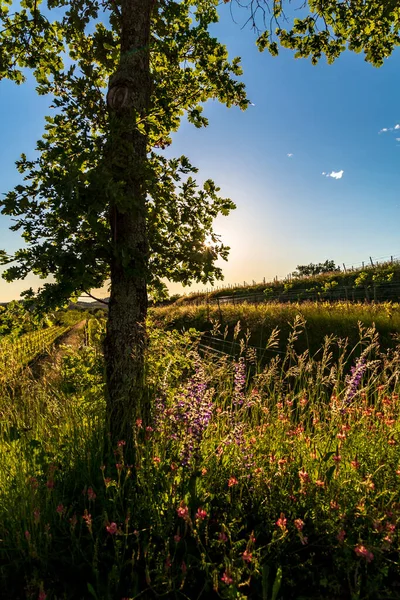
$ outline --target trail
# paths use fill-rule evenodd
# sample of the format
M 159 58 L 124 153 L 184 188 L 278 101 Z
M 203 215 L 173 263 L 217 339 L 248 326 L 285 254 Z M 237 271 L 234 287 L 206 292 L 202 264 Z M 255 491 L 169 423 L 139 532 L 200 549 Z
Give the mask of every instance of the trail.
M 33 362 L 30 368 L 35 380 L 44 377 L 49 380 L 57 377 L 62 357 L 65 351 L 63 346 L 68 346 L 76 349 L 83 343 L 83 330 L 87 320 L 82 320 L 74 326 L 54 343 L 53 348 L 50 352 L 43 355 Z

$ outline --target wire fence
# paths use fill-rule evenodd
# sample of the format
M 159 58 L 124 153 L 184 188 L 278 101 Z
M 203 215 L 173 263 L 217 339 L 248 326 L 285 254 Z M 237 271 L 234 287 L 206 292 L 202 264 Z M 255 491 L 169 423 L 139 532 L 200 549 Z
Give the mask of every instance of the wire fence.
M 243 285 L 238 284 L 216 287 L 200 294 L 192 299 L 188 295 L 185 299 L 185 304 L 198 305 L 205 304 L 231 304 L 248 303 L 257 304 L 269 302 L 295 302 L 307 300 L 312 301 L 350 301 L 354 302 L 367 301 L 382 302 L 389 301 L 396 302 L 400 301 L 400 282 L 376 282 L 366 285 L 337 285 L 329 289 L 309 289 L 306 284 L 310 279 L 314 279 L 315 275 L 296 277 L 290 275 L 280 281 L 284 284 L 284 289 L 274 292 L 273 288 L 269 288 L 267 292 L 259 289 L 250 289 L 272 284 L 264 278 L 263 282 L 257 283 L 253 280 L 251 284 L 244 281 Z M 382 265 L 400 265 L 400 254 L 376 258 L 370 257 L 369 263 L 363 262 L 351 266 L 343 264 L 341 273 L 350 273 L 361 269 L 370 270 Z M 304 282 L 304 287 L 296 287 L 292 289 L 286 284 L 293 282 Z M 232 290 L 232 294 L 214 296 L 210 294 L 220 291 L 228 291 Z M 244 287 L 248 287 L 246 291 L 242 291 Z M 278 283 L 278 277 L 273 282 Z

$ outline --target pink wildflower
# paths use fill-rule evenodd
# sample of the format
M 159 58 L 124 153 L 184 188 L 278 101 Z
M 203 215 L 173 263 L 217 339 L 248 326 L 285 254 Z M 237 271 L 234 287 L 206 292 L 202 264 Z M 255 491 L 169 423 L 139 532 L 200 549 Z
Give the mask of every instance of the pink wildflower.
M 276 521 L 276 525 L 283 530 L 287 529 L 286 528 L 287 523 L 287 519 L 285 517 L 284 513 L 280 513 L 280 518 Z
M 233 582 L 232 576 L 231 578 L 226 571 L 225 571 L 222 577 L 221 576 L 221 581 L 222 581 L 227 585 L 231 585 Z
M 47 596 L 45 592 L 43 591 L 45 590 L 41 590 L 39 593 L 38 598 L 38 600 L 46 600 Z
M 296 528 L 298 531 L 302 531 L 303 528 L 305 523 L 304 522 L 302 519 L 295 519 L 294 522 L 294 524 Z
M 178 516 L 184 519 L 187 519 L 189 514 L 188 508 L 185 504 L 184 502 L 181 502 L 180 506 L 177 510 L 177 512 Z
M 24 534 L 27 541 L 29 542 L 31 538 L 31 535 L 29 531 L 27 529 Z
M 360 544 L 358 544 L 355 548 L 354 550 L 357 555 L 357 556 L 365 558 L 368 563 L 372 561 L 374 557 L 373 553 L 369 551 L 366 547 Z
M 229 478 L 228 483 L 228 487 L 230 487 L 234 486 L 238 484 L 238 480 L 234 477 L 230 477 L 232 478 Z
M 225 532 L 220 532 L 218 536 L 218 540 L 222 542 L 226 542 L 228 539 L 228 538 Z
M 113 522 L 106 526 L 106 530 L 110 535 L 114 535 L 117 531 L 117 524 L 114 522 Z
M 56 511 L 58 514 L 63 514 L 64 510 L 64 508 L 63 504 L 62 505 L 61 503 L 57 506 Z
M 178 534 L 177 533 L 174 537 L 174 539 L 175 543 L 179 543 L 181 540 L 181 536 Z
M 339 543 L 343 543 L 344 539 L 346 535 L 346 533 L 344 529 L 340 530 L 337 536 L 337 541 L 338 539 Z
M 87 493 L 89 501 L 94 501 L 96 498 L 96 494 L 90 486 L 87 491 Z
M 203 520 L 207 516 L 207 512 L 203 509 L 200 506 L 197 511 L 195 517 L 196 515 L 196 519 Z
M 251 553 L 246 550 L 245 550 L 242 555 L 243 560 L 248 563 L 250 563 L 252 560 L 252 553 Z

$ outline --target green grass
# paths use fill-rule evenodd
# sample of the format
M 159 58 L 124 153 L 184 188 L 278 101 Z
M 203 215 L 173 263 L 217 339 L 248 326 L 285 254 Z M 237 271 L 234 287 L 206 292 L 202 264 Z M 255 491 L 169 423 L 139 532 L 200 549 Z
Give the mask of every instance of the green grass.
M 399 543 L 400 509 L 400 347 L 382 350 L 375 330 L 360 329 L 356 349 L 339 340 L 327 340 L 316 358 L 296 351 L 296 338 L 301 335 L 301 319 L 295 320 L 287 337 L 285 351 L 257 369 L 252 351 L 244 344 L 238 361 L 197 353 L 197 335 L 152 328 L 147 380 L 154 421 L 146 430 L 138 421 L 133 432 L 136 443 L 135 457 L 126 457 L 123 440 L 115 449 L 115 456 L 103 455 L 104 404 L 101 355 L 97 346 L 87 346 L 79 352 L 68 350 L 56 378 L 35 383 L 26 372 L 15 390 L 3 384 L 0 397 L 0 586 L 10 599 L 55 600 L 151 598 L 317 600 L 398 599 L 400 587 Z
M 222 305 L 219 309 L 216 305 L 186 306 L 174 306 L 152 309 L 151 314 L 155 324 L 164 328 L 182 331 L 194 328 L 202 332 L 219 331 L 217 336 L 232 341 L 238 321 L 243 334 L 248 332 L 250 345 L 265 348 L 269 338 L 276 327 L 280 330 L 280 342 L 278 347 L 282 352 L 285 348 L 297 314 L 305 320 L 304 334 L 296 341 L 296 348 L 299 353 L 307 350 L 314 355 L 322 345 L 325 337 L 333 335 L 342 338 L 347 338 L 350 345 L 356 345 L 359 339 L 359 330 L 358 323 L 361 322 L 367 327 L 375 326 L 380 338 L 381 347 L 386 349 L 395 346 L 394 335 L 400 333 L 400 305 L 391 303 L 379 304 L 356 304 L 343 302 L 333 303 L 317 303 L 306 302 L 299 304 L 268 304 L 254 305 L 250 304 L 230 305 Z

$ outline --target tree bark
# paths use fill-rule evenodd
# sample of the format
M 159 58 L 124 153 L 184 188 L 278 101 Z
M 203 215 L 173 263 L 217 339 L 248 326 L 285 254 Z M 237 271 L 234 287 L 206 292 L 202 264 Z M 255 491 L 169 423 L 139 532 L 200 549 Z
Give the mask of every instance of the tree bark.
M 144 356 L 147 343 L 146 331 L 148 248 L 146 225 L 146 178 L 147 137 L 145 129 L 140 128 L 148 111 L 151 93 L 151 81 L 149 59 L 151 16 L 154 0 L 120 0 L 121 36 L 121 50 L 119 68 L 110 79 L 107 97 L 110 128 L 107 159 L 112 181 L 109 208 L 109 214 L 112 239 L 111 272 L 111 286 L 105 350 L 107 393 L 107 424 L 113 446 L 117 440 L 124 439 L 129 445 L 133 438 L 133 424 L 135 419 L 143 418 L 144 404 Z

